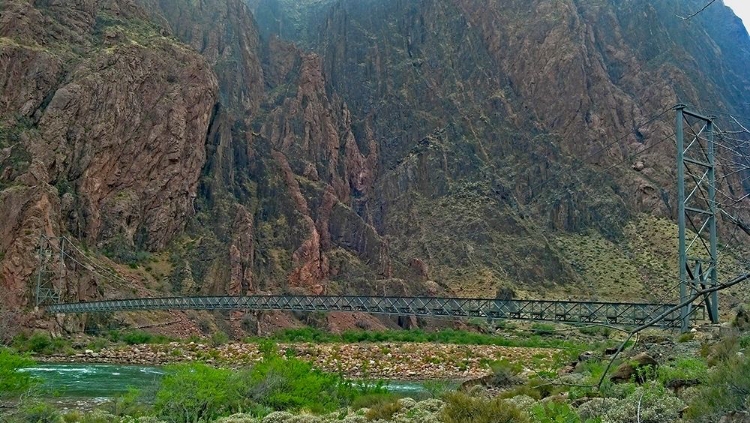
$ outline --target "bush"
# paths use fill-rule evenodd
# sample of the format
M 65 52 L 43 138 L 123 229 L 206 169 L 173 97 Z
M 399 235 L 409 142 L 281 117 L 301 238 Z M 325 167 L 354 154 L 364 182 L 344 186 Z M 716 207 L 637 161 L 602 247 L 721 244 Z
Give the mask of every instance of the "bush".
M 156 397 L 154 408 L 159 415 L 167 420 L 181 423 L 204 420 L 208 421 L 242 411 L 252 410 L 262 416 L 274 410 L 296 411 L 304 409 L 317 413 L 331 412 L 365 394 L 381 394 L 386 392 L 381 384 L 356 385 L 343 379 L 337 375 L 322 372 L 306 362 L 292 357 L 281 357 L 270 350 L 263 359 L 248 370 L 240 371 L 213 368 L 203 364 L 183 364 L 170 366 Z
M 34 362 L 28 358 L 15 354 L 4 348 L 0 348 L 0 398 L 15 396 L 26 391 L 38 382 L 27 373 L 17 371 L 23 368 L 32 366 Z
M 30 338 L 25 334 L 18 335 L 14 340 L 12 345 L 18 352 L 31 352 L 46 355 L 61 353 L 68 353 L 72 351 L 72 348 L 67 340 L 60 338 L 51 338 L 48 334 L 41 332 L 35 332 Z
M 574 347 L 579 348 L 586 347 L 581 344 L 544 337 L 538 335 L 526 337 L 519 339 L 510 339 L 488 334 L 482 334 L 459 330 L 447 329 L 435 332 L 426 332 L 420 329 L 411 330 L 379 331 L 361 331 L 357 330 L 345 331 L 340 335 L 328 333 L 320 330 L 308 327 L 299 329 L 288 329 L 272 335 L 272 339 L 282 342 L 314 342 L 318 343 L 337 342 L 355 343 L 368 342 L 426 342 L 465 345 L 487 345 L 533 347 L 568 348 Z M 534 329 L 537 333 L 546 334 L 554 331 L 554 325 L 535 324 Z M 246 342 L 258 342 L 260 338 L 248 337 Z
M 214 332 L 211 337 L 211 345 L 215 347 L 217 347 L 226 344 L 229 340 L 229 336 L 225 333 L 221 331 L 217 331 L 219 332 Z
M 607 338 L 611 335 L 612 329 L 608 327 L 604 326 L 597 326 L 583 326 L 578 328 L 578 331 L 583 334 L 591 336 L 601 336 Z
M 678 342 L 681 343 L 692 341 L 695 337 L 695 334 L 691 332 L 681 334 L 678 338 Z
M 492 385 L 498 387 L 502 387 L 515 384 L 520 381 L 519 375 L 522 370 L 522 365 L 519 363 L 514 363 L 504 359 L 497 360 L 490 363 L 490 368 L 492 371 Z
M 27 404 L 23 404 L 20 408 L 16 416 L 16 421 L 20 422 L 39 423 L 59 423 L 62 417 L 58 411 L 52 405 L 42 402 L 32 402 Z
M 384 403 L 393 402 L 398 400 L 397 396 L 391 393 L 385 392 L 387 393 L 375 394 L 368 394 L 360 396 L 352 401 L 350 405 L 350 408 L 355 411 L 364 408 L 372 408 L 376 406 Z
M 380 402 L 375 404 L 369 409 L 365 415 L 368 420 L 388 420 L 392 419 L 394 414 L 398 413 L 402 408 L 402 404 L 397 400 L 391 400 L 389 401 Z
M 567 403 L 559 403 L 550 401 L 545 403 L 538 403 L 531 407 L 530 413 L 535 423 L 592 423 L 599 422 L 602 420 L 592 418 L 584 421 Z
M 739 337 L 735 332 L 724 337 L 718 342 L 712 345 L 704 344 L 701 349 L 701 353 L 707 360 L 709 366 L 711 367 L 726 361 L 735 356 L 741 347 Z
M 750 360 L 745 356 L 736 355 L 717 364 L 709 373 L 705 384 L 699 388 L 700 394 L 692 401 L 686 415 L 696 421 L 718 421 L 719 417 L 733 411 L 747 410 L 750 395 Z
M 657 423 L 677 421 L 685 405 L 682 401 L 664 388 L 660 383 L 651 382 L 637 388 L 624 399 L 606 398 L 597 398 L 583 404 L 579 407 L 578 412 L 582 418 L 600 418 L 604 421 L 615 423 L 626 423 L 633 422 L 638 415 L 640 423 Z
M 452 384 L 450 382 L 441 380 L 428 380 L 423 383 L 423 387 L 430 398 L 439 398 L 443 396 L 447 392 L 451 391 Z
M 542 335 L 551 335 L 555 333 L 555 326 L 549 324 L 539 323 L 536 323 L 532 324 L 532 331 L 537 334 Z
M 704 382 L 708 374 L 708 367 L 704 360 L 691 357 L 682 357 L 670 363 L 663 365 L 658 368 L 658 379 L 664 384 L 677 380 L 697 380 L 700 382 Z
M 108 334 L 109 339 L 113 342 L 123 342 L 129 345 L 146 344 L 161 344 L 169 342 L 169 338 L 163 335 L 156 335 L 140 330 L 131 330 L 126 332 L 122 332 L 117 330 L 111 330 Z
M 129 416 L 136 417 L 143 416 L 148 412 L 148 408 L 142 400 L 141 392 L 137 389 L 133 388 L 129 388 L 127 393 L 115 396 L 112 400 L 104 404 L 103 409 L 114 416 Z
M 487 399 L 475 397 L 471 397 L 463 393 L 455 392 L 445 396 L 446 405 L 441 414 L 442 421 L 449 423 L 524 423 L 529 422 L 528 418 L 515 406 L 499 398 Z
M 169 366 L 162 382 L 161 389 L 157 392 L 154 408 L 159 415 L 170 421 L 181 423 L 186 423 L 204 420 L 213 420 L 219 417 L 229 415 L 239 410 L 242 403 L 241 387 L 237 385 L 237 381 L 233 376 L 232 370 L 214 368 L 200 363 L 192 363 Z
M 346 383 L 337 375 L 325 373 L 312 367 L 310 363 L 294 358 L 284 358 L 277 356 L 268 356 L 249 370 L 248 374 L 250 387 L 249 397 L 256 402 L 277 410 L 292 410 L 307 409 L 317 413 L 333 411 L 357 397 L 360 392 L 350 383 Z

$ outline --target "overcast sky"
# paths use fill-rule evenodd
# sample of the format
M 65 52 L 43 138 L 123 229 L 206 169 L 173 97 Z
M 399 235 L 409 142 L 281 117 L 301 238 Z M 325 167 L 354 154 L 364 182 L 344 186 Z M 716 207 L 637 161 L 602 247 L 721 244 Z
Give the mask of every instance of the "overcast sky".
M 750 0 L 724 0 L 725 4 L 733 9 L 736 15 L 737 15 L 742 19 L 744 24 L 746 28 L 750 28 Z

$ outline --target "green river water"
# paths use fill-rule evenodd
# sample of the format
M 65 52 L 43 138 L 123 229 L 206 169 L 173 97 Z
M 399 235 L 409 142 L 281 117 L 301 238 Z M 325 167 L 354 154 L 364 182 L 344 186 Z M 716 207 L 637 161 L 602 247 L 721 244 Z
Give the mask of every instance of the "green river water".
M 40 364 L 21 370 L 41 379 L 47 391 L 60 398 L 74 398 L 98 400 L 102 401 L 126 392 L 130 387 L 142 390 L 155 389 L 164 374 L 164 370 L 158 367 L 130 365 L 104 364 L 66 364 Z M 389 381 L 387 386 L 390 391 L 406 394 L 424 391 L 424 386 L 418 382 Z

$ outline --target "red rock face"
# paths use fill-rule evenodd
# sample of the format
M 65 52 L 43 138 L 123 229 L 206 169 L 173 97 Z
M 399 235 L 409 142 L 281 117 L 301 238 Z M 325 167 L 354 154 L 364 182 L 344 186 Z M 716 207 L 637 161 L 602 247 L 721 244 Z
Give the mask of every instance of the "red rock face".
M 69 75 L 71 82 L 58 88 L 38 123 L 40 139 L 30 150 L 50 167 L 52 180 L 68 179 L 76 182 L 78 194 L 76 209 L 81 210 L 80 227 L 74 228 L 92 243 L 99 243 L 122 233 L 127 242 L 133 242 L 137 232 L 149 249 L 163 248 L 170 239 L 181 230 L 192 211 L 200 170 L 205 160 L 204 137 L 215 97 L 216 83 L 205 63 L 183 48 L 165 45 L 163 51 L 157 52 L 139 47 L 116 47 L 106 56 L 82 63 Z
M 100 253 L 116 246 L 166 253 L 174 269 L 170 295 L 269 292 L 415 294 L 437 295 L 469 281 L 479 295 L 493 295 L 500 282 L 535 288 L 578 282 L 580 277 L 551 241 L 555 234 L 598 233 L 617 244 L 624 226 L 638 214 L 673 215 L 673 151 L 670 143 L 659 143 L 671 134 L 672 116 L 639 128 L 638 124 L 680 100 L 742 109 L 748 81 L 738 74 L 750 63 L 747 36 L 737 43 L 708 22 L 723 22 L 720 12 L 698 25 L 700 36 L 663 18 L 666 2 L 582 4 L 574 1 L 502 0 L 300 2 L 293 5 L 277 0 L 253 1 L 255 19 L 244 0 L 130 0 L 34 2 L 10 0 L 0 6 L 0 86 L 9 88 L 0 93 L 0 148 L 0 212 L 9 217 L 0 224 L 2 282 L 16 308 L 27 304 L 37 235 L 66 233 Z M 79 274 L 66 289 L 83 298 L 107 289 Z M 721 63 L 731 90 L 701 63 Z M 732 175 L 729 182 L 739 191 L 743 175 Z
M 2 285 L 9 291 L 12 305 L 26 305 L 30 277 L 36 264 L 33 252 L 39 235 L 58 236 L 68 231 L 90 245 L 102 247 L 112 240 L 131 245 L 137 241 L 150 250 L 164 247 L 182 229 L 192 212 L 201 168 L 205 161 L 204 139 L 217 96 L 217 82 L 206 62 L 196 53 L 161 36 L 154 28 L 146 27 L 134 32 L 131 19 L 147 16 L 130 2 L 52 2 L 36 7 L 29 2 L 13 1 L 4 3 L 0 33 L 7 41 L 0 45 L 0 67 L 4 70 L 1 83 L 6 87 L 0 99 L 1 122 L 14 136 L 3 140 L 12 154 L 24 154 L 17 171 L 6 173 L 0 186 L 6 217 L 2 226 Z M 66 291 L 77 297 L 78 286 Z

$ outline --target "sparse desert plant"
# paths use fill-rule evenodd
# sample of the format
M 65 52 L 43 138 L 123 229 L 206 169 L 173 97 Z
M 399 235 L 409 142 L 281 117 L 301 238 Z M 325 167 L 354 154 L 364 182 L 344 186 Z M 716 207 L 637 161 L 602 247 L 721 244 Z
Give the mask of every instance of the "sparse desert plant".
M 217 347 L 225 344 L 229 341 L 229 337 L 226 333 L 221 331 L 216 331 L 218 332 L 214 332 L 211 336 L 211 345 L 215 347 Z
M 451 383 L 447 381 L 439 380 L 432 380 L 423 382 L 423 386 L 430 398 L 438 398 L 443 396 L 443 395 L 451 390 Z
M 393 416 L 403 408 L 402 404 L 398 400 L 394 400 L 382 402 L 375 404 L 367 411 L 365 415 L 368 420 L 389 420 L 393 418 Z
M 460 392 L 455 392 L 444 396 L 446 404 L 440 416 L 441 420 L 447 423 L 524 423 L 529 422 L 528 417 L 514 405 L 502 399 L 498 398 L 488 399 L 476 397 L 472 397 Z
M 596 398 L 581 405 L 578 409 L 578 413 L 582 419 L 595 419 L 599 418 L 603 421 L 614 423 L 626 423 L 637 421 L 644 423 L 658 423 L 676 421 L 686 404 L 657 382 L 650 382 L 636 388 L 632 393 L 623 399 L 609 398 Z
M 353 400 L 350 406 L 351 409 L 355 411 L 364 408 L 372 408 L 376 406 L 384 403 L 393 402 L 398 400 L 397 396 L 391 393 L 382 393 L 380 394 L 369 394 L 361 396 Z
M 677 380 L 694 380 L 699 382 L 704 382 L 708 374 L 708 367 L 705 361 L 694 357 L 681 357 L 673 361 L 665 364 L 658 368 L 658 379 L 664 384 Z
M 706 383 L 700 386 L 699 390 L 700 394 L 695 396 L 687 412 L 687 417 L 695 421 L 708 422 L 718 421 L 721 416 L 733 411 L 746 411 L 750 405 L 748 398 L 750 398 L 750 359 L 744 355 L 735 355 L 717 363 L 708 374 Z
M 522 369 L 522 367 L 520 363 L 511 362 L 504 359 L 491 362 L 489 366 L 492 372 L 492 381 L 493 386 L 501 387 L 515 384 L 520 381 L 519 375 Z
M 50 404 L 33 399 L 31 401 L 21 404 L 18 411 L 14 417 L 15 421 L 21 422 L 46 423 L 59 423 L 62 419 L 60 412 Z
M 583 420 L 569 404 L 551 401 L 549 402 L 539 402 L 530 408 L 529 413 L 535 423 L 594 423 L 601 422 L 601 419 L 597 418 L 590 418 Z

